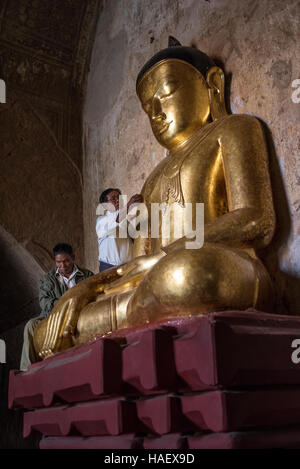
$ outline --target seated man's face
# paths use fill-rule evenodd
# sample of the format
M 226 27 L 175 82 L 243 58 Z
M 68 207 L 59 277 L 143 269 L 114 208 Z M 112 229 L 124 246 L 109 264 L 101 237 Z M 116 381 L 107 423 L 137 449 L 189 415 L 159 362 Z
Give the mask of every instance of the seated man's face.
M 144 110 L 149 117 L 152 129 L 155 136 L 159 143 L 168 149 L 175 147 L 187 139 L 196 130 L 206 123 L 210 113 L 210 108 L 208 90 L 207 84 L 201 73 L 192 66 L 182 61 L 175 59 L 169 59 L 152 67 L 142 79 L 138 86 L 137 92 Z
M 74 266 L 74 257 L 67 253 L 60 253 L 55 256 L 55 262 L 58 269 L 59 273 L 65 276 L 66 276 L 72 273 Z

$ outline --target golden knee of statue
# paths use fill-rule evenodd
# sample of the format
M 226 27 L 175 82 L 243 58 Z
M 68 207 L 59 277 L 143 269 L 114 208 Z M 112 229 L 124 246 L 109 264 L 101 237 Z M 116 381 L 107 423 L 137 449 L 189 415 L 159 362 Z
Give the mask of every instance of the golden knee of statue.
M 254 308 L 269 312 L 272 305 L 272 286 L 269 275 L 256 252 L 268 245 L 274 233 L 275 219 L 268 165 L 268 154 L 261 123 L 250 115 L 228 115 L 224 104 L 224 73 L 205 54 L 193 48 L 177 45 L 160 51 L 146 63 L 138 75 L 136 89 L 143 108 L 149 117 L 153 133 L 158 142 L 168 150 L 168 154 L 147 178 L 142 190 L 143 201 L 150 214 L 152 204 L 162 204 L 168 208 L 175 204 L 183 216 L 191 206 L 193 215 L 197 204 L 204 204 L 204 244 L 199 245 L 186 233 L 179 235 L 176 227 L 177 215 L 170 218 L 169 233 L 164 233 L 162 229 L 164 214 L 161 213 L 158 235 L 154 236 L 149 222 L 148 236 L 138 236 L 134 243 L 134 260 L 121 266 L 112 268 L 85 280 L 64 294 L 56 304 L 49 316 L 38 325 L 34 338 L 35 347 L 40 357 L 45 358 L 74 345 L 86 342 L 96 336 L 127 327 L 143 325 L 179 315 L 191 316 L 216 311 Z

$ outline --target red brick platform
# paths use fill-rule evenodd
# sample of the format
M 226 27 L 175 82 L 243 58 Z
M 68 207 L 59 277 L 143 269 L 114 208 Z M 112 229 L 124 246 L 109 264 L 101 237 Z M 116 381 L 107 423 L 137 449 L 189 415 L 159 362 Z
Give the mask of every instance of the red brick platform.
M 30 410 L 24 413 L 24 438 L 38 431 L 43 435 L 40 448 L 170 449 L 197 448 L 279 448 L 300 447 L 300 364 L 293 364 L 291 357 L 294 350 L 291 345 L 294 339 L 300 338 L 300 318 L 267 314 L 253 311 L 243 312 L 235 311 L 209 314 L 190 319 L 178 318 L 136 329 L 128 329 L 71 349 L 30 367 L 27 372 L 11 371 L 9 393 L 9 408 L 22 408 Z

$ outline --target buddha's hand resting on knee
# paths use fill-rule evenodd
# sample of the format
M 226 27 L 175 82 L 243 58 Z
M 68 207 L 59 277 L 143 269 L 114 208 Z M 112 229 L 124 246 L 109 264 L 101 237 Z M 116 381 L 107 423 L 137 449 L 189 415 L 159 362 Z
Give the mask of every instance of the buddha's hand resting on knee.
M 89 303 L 95 300 L 98 295 L 104 291 L 105 286 L 119 278 L 120 274 L 117 273 L 117 267 L 105 271 L 95 275 L 81 282 L 69 290 L 58 300 L 47 319 L 42 348 L 38 353 L 41 358 L 46 358 L 61 350 L 70 346 L 76 330 L 77 321 L 81 310 Z M 68 343 L 70 344 L 66 347 L 63 345 Z

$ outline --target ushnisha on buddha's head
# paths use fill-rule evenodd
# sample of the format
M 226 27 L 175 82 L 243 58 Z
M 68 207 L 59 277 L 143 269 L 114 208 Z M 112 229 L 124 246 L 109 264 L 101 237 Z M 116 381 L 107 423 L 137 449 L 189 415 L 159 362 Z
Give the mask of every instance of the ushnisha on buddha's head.
M 186 140 L 198 129 L 202 127 L 212 119 L 217 119 L 226 113 L 224 102 L 224 75 L 221 69 L 215 66 L 214 62 L 204 53 L 192 47 L 183 47 L 177 41 L 170 37 L 169 47 L 157 53 L 146 63 L 139 73 L 136 84 L 137 93 L 143 108 L 149 117 L 153 133 L 160 144 L 170 150 L 176 147 Z

